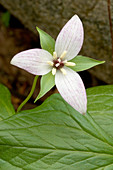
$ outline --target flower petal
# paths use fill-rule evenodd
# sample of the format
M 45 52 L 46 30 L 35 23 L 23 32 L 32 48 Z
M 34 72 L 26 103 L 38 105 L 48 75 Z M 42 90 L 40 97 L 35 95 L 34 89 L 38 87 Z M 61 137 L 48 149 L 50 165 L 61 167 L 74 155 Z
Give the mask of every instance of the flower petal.
M 55 48 L 55 52 L 56 51 L 58 56 L 60 57 L 63 52 L 66 51 L 67 51 L 67 53 L 65 57 L 65 59 L 69 60 L 75 57 L 79 52 L 81 48 L 82 47 L 84 34 L 82 22 L 81 21 L 77 15 L 74 15 L 66 24 L 62 29 L 58 36 L 56 40 Z
M 52 68 L 47 62 L 48 61 L 52 61 L 52 55 L 48 52 L 42 49 L 31 49 L 29 50 L 28 50 L 21 52 L 14 56 L 12 60 L 11 59 L 11 64 L 12 64 L 29 72 L 35 75 L 43 75 L 48 73 Z
M 75 109 L 82 114 L 85 114 L 87 109 L 87 100 L 85 88 L 81 78 L 80 78 L 79 74 L 69 68 L 65 67 L 66 73 L 68 74 L 64 75 L 59 71 L 58 70 L 55 76 L 55 83 L 58 90 L 61 95 L 67 103 L 68 103 Z

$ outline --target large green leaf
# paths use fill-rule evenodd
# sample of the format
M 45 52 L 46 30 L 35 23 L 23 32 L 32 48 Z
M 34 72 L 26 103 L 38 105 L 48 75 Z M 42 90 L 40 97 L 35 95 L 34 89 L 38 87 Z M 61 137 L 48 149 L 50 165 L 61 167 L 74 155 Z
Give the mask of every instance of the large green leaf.
M 111 170 L 113 169 L 113 137 L 111 133 L 113 126 L 113 108 L 111 105 L 113 102 L 113 86 L 106 86 L 104 87 L 99 87 L 88 89 L 88 110 L 90 114 L 86 114 L 86 116 L 81 115 L 76 111 L 61 98 L 59 94 L 53 95 L 46 100 L 41 106 L 31 110 L 22 112 L 7 119 L 0 122 L 0 170 L 7 170 L 5 169 L 14 170 L 29 170 L 46 169 L 51 170 L 56 169 L 67 170 L 65 169 L 75 170 L 75 169 L 79 170 L 83 169 L 84 170 L 98 169 Z M 106 102 L 105 105 L 110 104 L 110 106 L 105 109 L 104 102 Z M 103 117 L 107 114 L 109 117 L 109 119 L 104 119 Z M 107 122 L 107 128 L 106 130 L 105 122 Z M 101 122 L 98 118 L 102 118 Z M 89 115 L 93 115 L 93 118 Z M 97 121 L 99 125 L 96 124 Z M 109 133 L 110 127 L 111 129 Z
M 55 46 L 55 40 L 48 34 L 42 30 L 37 27 L 36 28 L 40 36 L 40 41 L 42 49 L 44 49 L 51 53 L 53 55 L 54 50 Z
M 80 56 L 77 56 L 70 61 L 73 62 L 77 65 L 73 67 L 69 67 L 72 69 L 77 72 L 86 70 L 91 68 L 97 65 L 105 63 L 105 61 L 99 61 L 88 57 L 82 56 L 78 55 Z
M 87 90 L 88 98 L 88 109 L 91 114 L 98 124 L 102 126 L 101 127 L 107 132 L 108 135 L 113 137 L 113 85 L 109 85 L 107 86 L 102 86 L 98 87 L 90 88 Z
M 35 98 L 35 102 L 46 94 L 55 84 L 55 76 L 52 75 L 52 72 L 50 72 L 47 74 L 42 76 L 41 78 L 40 91 L 36 99 Z
M 11 98 L 9 90 L 4 86 L 1 84 L 0 85 L 0 121 L 6 118 L 9 118 L 7 117 L 14 115 L 12 114 L 16 114 L 15 113 L 14 109 L 11 103 Z

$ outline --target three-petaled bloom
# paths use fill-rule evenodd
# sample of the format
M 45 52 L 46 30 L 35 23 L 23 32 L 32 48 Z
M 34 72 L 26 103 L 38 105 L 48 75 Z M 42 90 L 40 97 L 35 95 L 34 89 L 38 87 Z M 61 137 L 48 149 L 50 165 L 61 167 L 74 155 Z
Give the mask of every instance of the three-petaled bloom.
M 83 42 L 83 37 L 84 35 L 82 23 L 78 16 L 74 15 L 66 24 L 62 29 L 58 36 L 56 40 L 55 46 L 55 50 L 53 54 L 53 56 L 47 51 L 43 49 L 32 49 L 21 52 L 14 56 L 12 60 L 11 59 L 11 64 L 12 64 L 19 67 L 24 69 L 29 72 L 35 75 L 44 75 L 52 71 L 53 77 L 55 74 L 55 83 L 58 90 L 61 95 L 64 99 L 68 103 L 79 112 L 82 114 L 86 114 L 87 104 L 87 100 L 85 88 L 81 78 L 80 78 L 79 74 L 74 71 L 67 66 L 75 66 L 76 68 L 76 64 L 72 62 L 69 62 L 69 60 L 73 59 L 79 52 L 82 46 Z

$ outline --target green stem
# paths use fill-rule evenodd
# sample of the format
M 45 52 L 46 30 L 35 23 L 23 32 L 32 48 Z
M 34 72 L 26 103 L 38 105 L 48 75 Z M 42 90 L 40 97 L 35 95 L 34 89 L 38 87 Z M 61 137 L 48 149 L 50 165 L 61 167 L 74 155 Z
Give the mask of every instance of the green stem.
M 21 103 L 17 110 L 17 114 L 22 108 L 28 101 L 31 97 L 34 92 L 36 85 L 38 77 L 38 76 L 39 75 L 35 76 L 31 90 L 29 94 L 25 100 Z

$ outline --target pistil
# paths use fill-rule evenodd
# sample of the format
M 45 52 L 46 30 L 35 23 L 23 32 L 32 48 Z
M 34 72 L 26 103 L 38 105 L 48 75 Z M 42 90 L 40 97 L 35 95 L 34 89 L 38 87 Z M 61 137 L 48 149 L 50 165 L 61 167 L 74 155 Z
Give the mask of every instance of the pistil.
M 53 61 L 47 61 L 48 64 L 53 67 L 52 70 L 52 74 L 55 75 L 57 70 L 60 70 L 65 76 L 66 74 L 66 70 L 62 67 L 67 66 L 73 66 L 77 65 L 73 62 L 68 62 L 67 60 L 63 60 L 67 53 L 67 51 L 64 51 L 59 58 L 58 56 L 57 58 L 57 53 L 55 52 L 53 52 Z
M 54 65 L 56 66 L 54 67 L 59 67 L 60 65 L 60 63 L 58 63 Z

